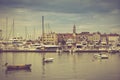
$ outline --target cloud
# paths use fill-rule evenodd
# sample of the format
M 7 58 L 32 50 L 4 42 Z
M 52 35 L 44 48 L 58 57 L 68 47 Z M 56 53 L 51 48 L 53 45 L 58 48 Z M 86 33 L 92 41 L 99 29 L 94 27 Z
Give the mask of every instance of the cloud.
M 60 32 L 72 32 L 72 28 L 75 23 L 76 27 L 79 27 L 78 32 L 86 31 L 93 32 L 97 31 L 104 32 L 116 32 L 114 31 L 118 32 L 120 29 L 119 25 L 120 25 L 119 20 L 120 22 L 120 5 L 119 7 L 120 0 L 0 0 L 0 24 L 2 24 L 2 27 L 5 27 L 5 18 L 8 17 L 9 19 L 9 25 L 12 26 L 12 20 L 15 19 L 15 24 L 16 32 L 23 34 L 22 31 L 24 31 L 26 25 L 27 28 L 28 26 L 28 32 L 31 34 L 34 32 L 32 31 L 34 27 L 38 30 L 37 33 L 41 33 L 41 26 L 42 22 L 41 20 L 41 16 L 45 16 L 45 25 L 48 24 L 49 24 L 52 30 L 59 33 Z M 118 25 L 118 27 L 112 27 L 110 26 L 115 26 Z
M 37 11 L 42 11 L 55 12 L 70 13 L 79 13 L 77 14 L 82 13 L 94 12 L 98 13 L 97 12 L 101 13 L 104 12 L 108 12 L 112 10 L 110 9 L 120 9 L 119 4 L 118 5 L 119 0 L 113 0 L 115 1 L 111 0 L 73 0 L 75 1 L 71 0 L 67 1 L 68 0 L 33 0 L 35 1 L 31 0 L 1 0 L 0 3 L 1 7 L 5 7 L 5 6 L 9 8 L 25 8 Z

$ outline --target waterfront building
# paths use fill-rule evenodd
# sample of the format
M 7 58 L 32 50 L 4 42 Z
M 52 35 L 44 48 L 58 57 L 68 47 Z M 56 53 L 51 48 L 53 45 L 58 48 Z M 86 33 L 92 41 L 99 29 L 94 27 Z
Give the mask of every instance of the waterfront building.
M 93 43 L 93 34 L 89 34 L 88 37 L 88 44 L 92 45 Z
M 50 32 L 52 33 L 44 33 L 44 44 L 54 45 L 58 44 L 58 38 L 56 33 L 54 32 Z
M 114 45 L 118 43 L 119 41 L 120 35 L 118 34 L 111 34 L 113 33 L 107 35 L 108 41 L 109 46 L 110 45 Z
M 73 39 L 73 34 L 71 33 L 59 33 L 57 34 L 58 38 L 58 42 L 62 43 L 60 42 L 64 41 L 66 43 L 67 40 L 69 39 Z
M 108 50 L 109 47 L 108 44 L 107 34 L 101 34 L 100 42 L 99 46 L 99 50 Z
M 75 44 L 73 33 L 61 33 L 57 34 L 58 36 L 58 43 L 59 43 L 63 46 L 65 51 L 70 49 L 70 51 L 73 47 L 73 44 Z
M 95 45 L 99 45 L 100 44 L 101 34 L 100 32 L 97 32 L 93 33 L 93 41 Z
M 74 42 L 74 40 L 72 39 L 68 39 L 66 42 L 66 44 L 73 44 Z
M 83 49 L 87 49 L 88 45 L 88 38 L 90 33 L 88 32 L 82 32 L 78 34 L 77 33 L 76 40 L 77 44 L 79 44 L 82 48 Z M 77 45 L 76 44 L 76 46 L 77 46 Z
M 92 33 L 88 35 L 88 48 L 92 50 L 93 48 L 94 50 L 94 43 L 93 38 L 93 34 Z
M 81 43 L 81 35 L 80 34 L 76 34 L 76 43 Z
M 108 43 L 108 41 L 107 34 L 101 34 L 101 40 L 100 38 L 101 45 L 107 45 Z
M 76 35 L 76 41 L 77 43 L 86 42 L 88 41 L 88 37 L 90 33 L 88 32 L 82 32 Z

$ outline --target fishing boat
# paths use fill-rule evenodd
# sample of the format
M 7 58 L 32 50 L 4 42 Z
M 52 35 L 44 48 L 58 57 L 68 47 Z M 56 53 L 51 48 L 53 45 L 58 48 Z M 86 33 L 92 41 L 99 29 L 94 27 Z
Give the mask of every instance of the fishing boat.
M 31 70 L 30 66 L 31 68 L 31 64 L 18 65 L 8 65 L 8 63 L 4 64 L 6 65 L 6 70 Z

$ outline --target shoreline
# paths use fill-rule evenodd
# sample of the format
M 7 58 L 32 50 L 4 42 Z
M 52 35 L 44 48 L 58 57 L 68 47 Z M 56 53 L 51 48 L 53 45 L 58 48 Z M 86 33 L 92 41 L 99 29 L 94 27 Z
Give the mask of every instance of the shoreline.
M 73 53 L 86 52 L 91 52 L 89 53 L 94 52 L 102 52 L 115 53 L 120 53 L 120 51 L 118 50 L 110 50 L 112 51 L 104 50 L 80 50 L 72 51 L 74 50 L 70 51 L 68 50 L 64 50 L 61 52 Z M 58 52 L 55 50 L 2 50 L 0 51 L 1 53 L 4 52 L 52 52 L 61 53 L 59 50 Z

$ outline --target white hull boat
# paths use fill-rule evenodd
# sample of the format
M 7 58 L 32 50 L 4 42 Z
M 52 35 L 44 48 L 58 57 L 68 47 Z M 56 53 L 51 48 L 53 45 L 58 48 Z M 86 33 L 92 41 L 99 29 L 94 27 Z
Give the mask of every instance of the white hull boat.
M 53 62 L 54 58 L 46 58 L 42 60 L 45 62 Z
M 108 55 L 104 54 L 94 54 L 94 57 L 97 58 L 104 59 L 108 59 Z

